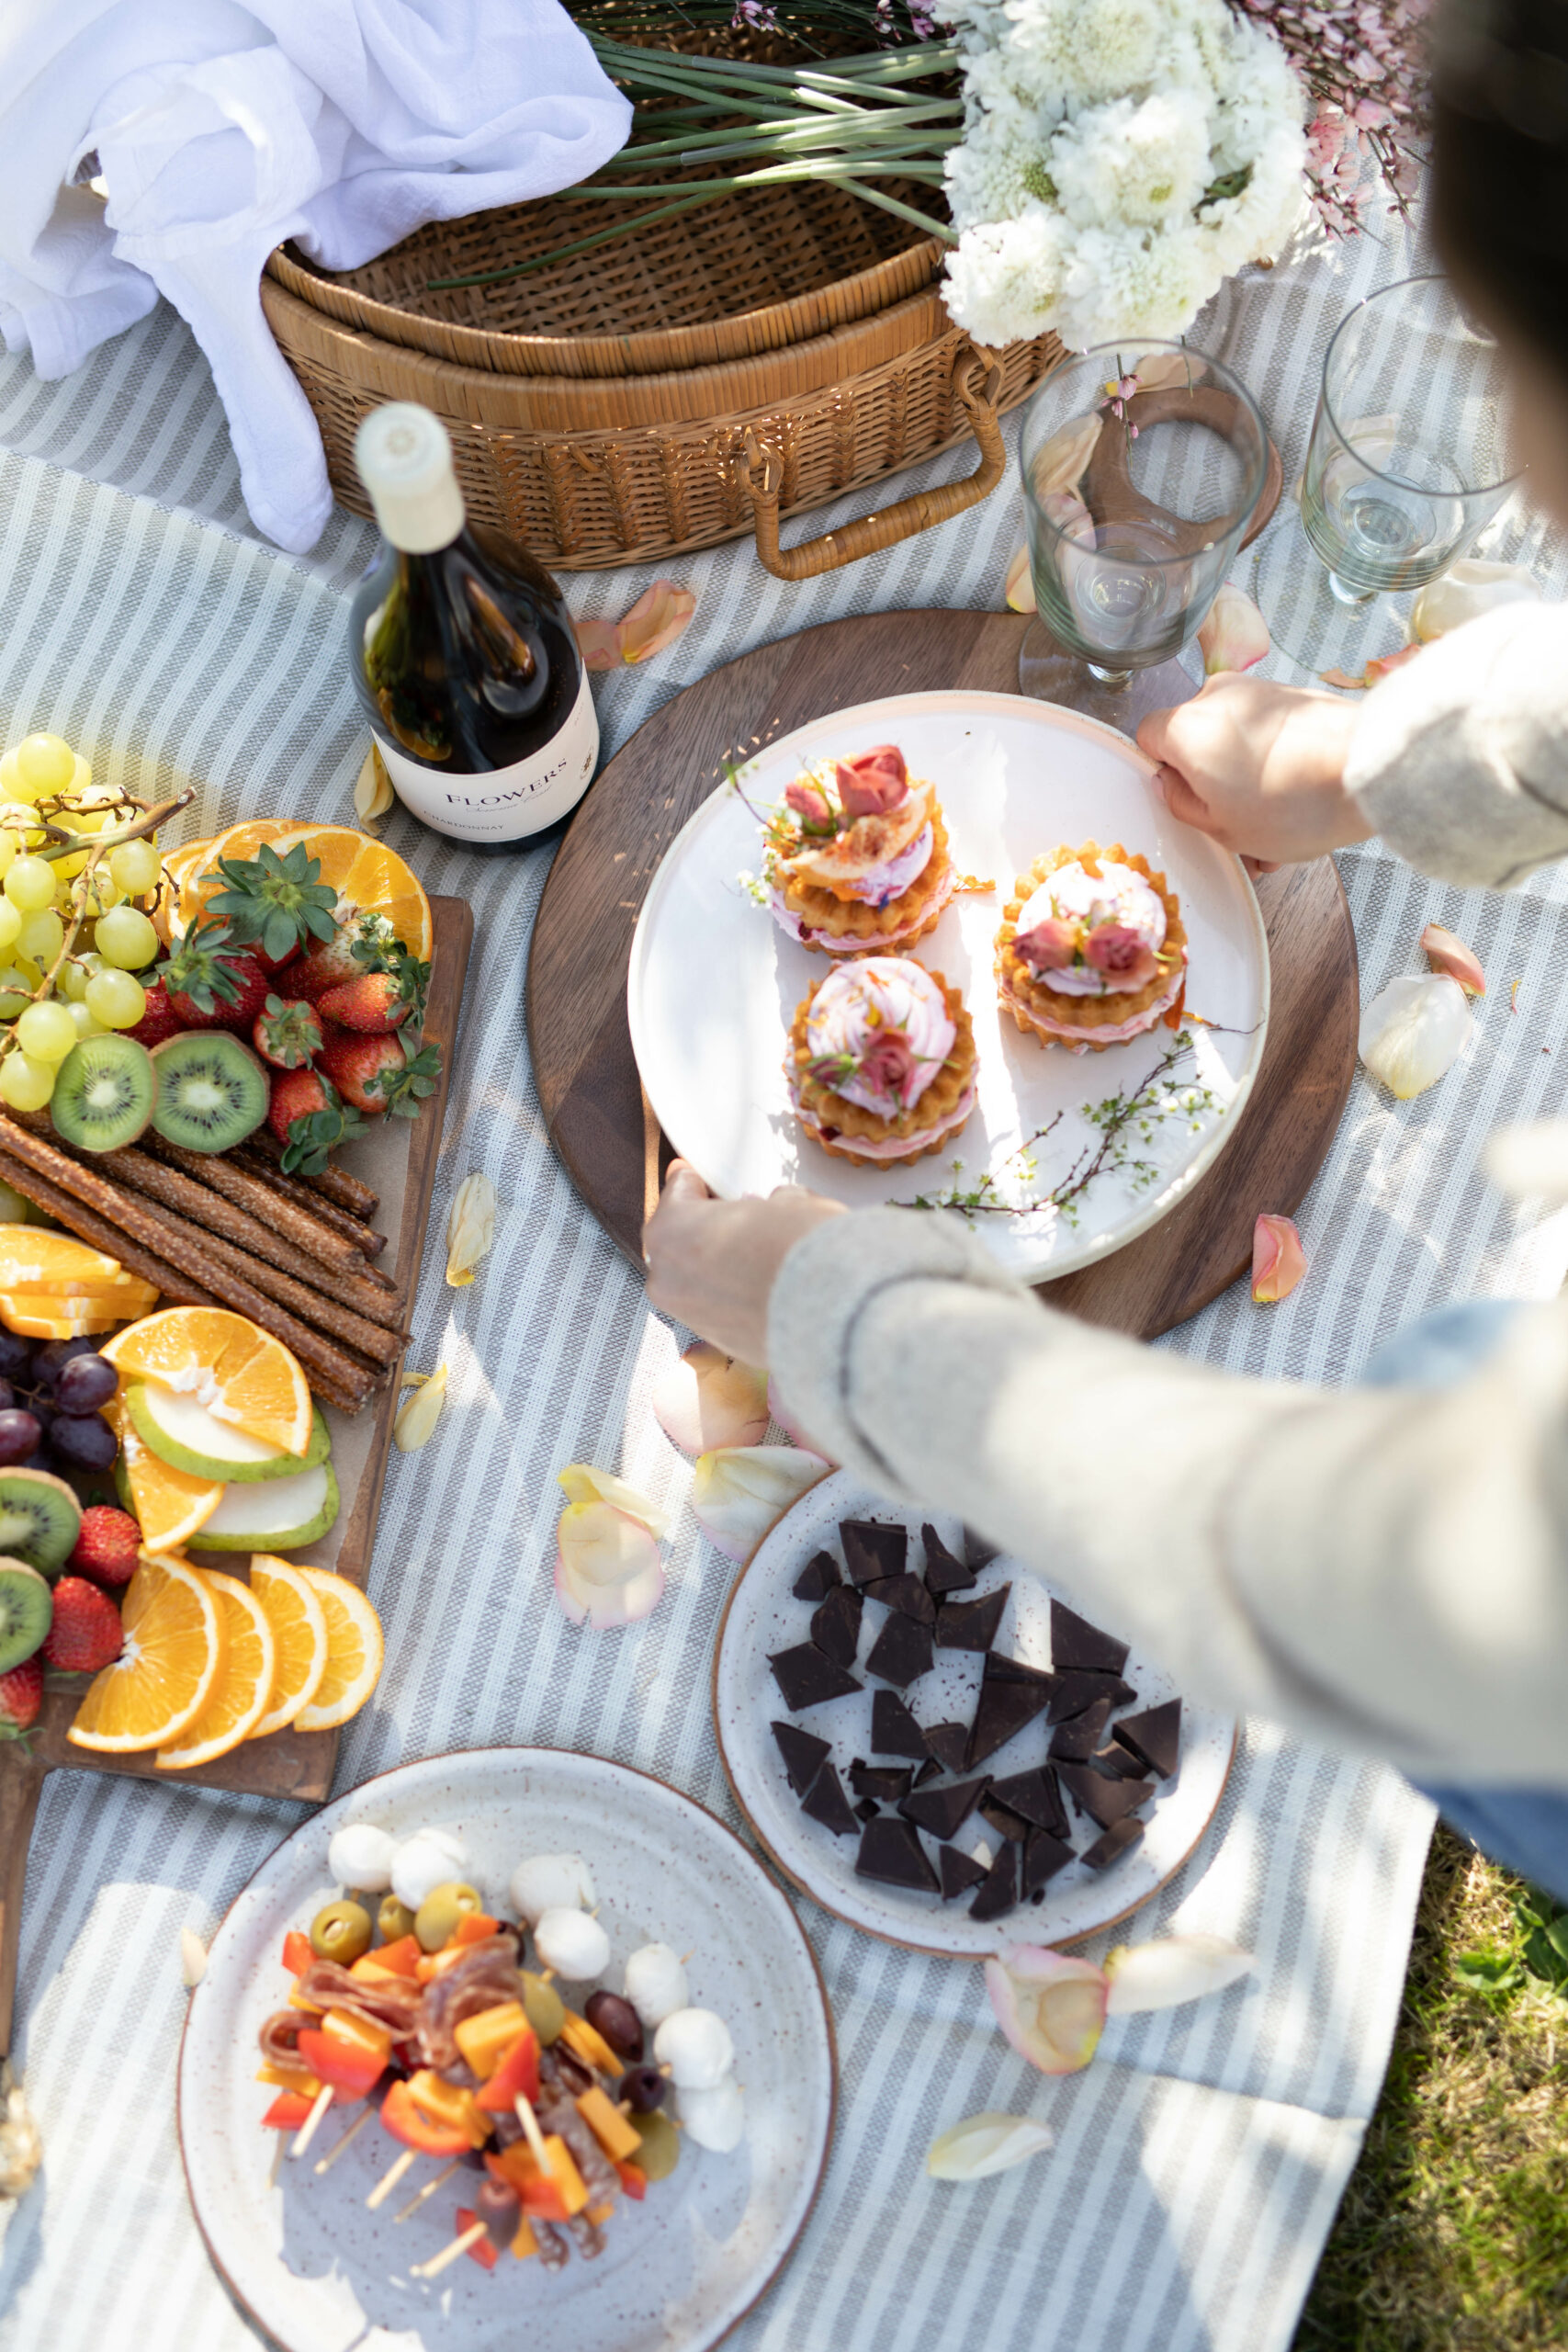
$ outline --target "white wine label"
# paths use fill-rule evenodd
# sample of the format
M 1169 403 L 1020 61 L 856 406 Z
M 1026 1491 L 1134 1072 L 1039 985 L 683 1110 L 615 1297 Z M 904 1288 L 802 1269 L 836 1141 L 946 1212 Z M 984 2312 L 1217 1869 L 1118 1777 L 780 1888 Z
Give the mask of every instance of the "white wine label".
M 423 824 L 456 840 L 494 843 L 521 841 L 556 822 L 575 806 L 592 779 L 598 755 L 599 731 L 587 670 L 581 670 L 578 696 L 565 723 L 538 752 L 510 766 L 480 774 L 451 774 L 416 763 L 378 732 L 376 738 L 397 796 Z

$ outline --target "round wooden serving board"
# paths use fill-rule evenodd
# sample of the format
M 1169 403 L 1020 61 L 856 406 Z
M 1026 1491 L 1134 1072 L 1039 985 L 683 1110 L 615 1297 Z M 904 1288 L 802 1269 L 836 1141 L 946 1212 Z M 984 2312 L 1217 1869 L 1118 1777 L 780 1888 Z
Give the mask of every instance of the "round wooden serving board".
M 626 1023 L 626 974 L 637 916 L 660 860 L 693 811 L 722 781 L 723 764 L 825 713 L 882 695 L 954 687 L 1016 692 L 1019 646 L 1030 622 L 1011 614 L 931 609 L 852 616 L 756 648 L 673 696 L 604 767 L 567 831 L 546 883 L 531 944 L 525 1012 L 534 1070 L 550 1137 L 579 1190 L 616 1244 L 640 1264 L 640 1235 L 669 1154 L 640 1086 Z M 1256 886 L 1269 941 L 1272 992 L 1267 1048 L 1248 1104 L 1220 1159 L 1168 1217 L 1111 1258 L 1039 1287 L 1052 1302 L 1098 1324 L 1150 1338 L 1196 1313 L 1248 1268 L 1258 1212 L 1293 1213 L 1324 1160 L 1338 1123 L 1355 1066 L 1359 1002 L 1356 949 L 1348 905 L 1331 859 L 1263 877 Z

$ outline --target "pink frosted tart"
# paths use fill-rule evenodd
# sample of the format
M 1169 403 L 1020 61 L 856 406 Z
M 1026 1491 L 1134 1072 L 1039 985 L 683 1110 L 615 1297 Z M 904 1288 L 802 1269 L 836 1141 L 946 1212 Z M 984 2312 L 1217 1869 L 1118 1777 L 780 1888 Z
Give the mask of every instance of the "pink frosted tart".
M 1091 840 L 1077 849 L 1063 847 L 1039 857 L 1017 883 L 996 936 L 996 972 L 1000 1009 L 1043 1046 L 1062 1046 L 1074 1052 L 1102 1051 L 1179 1019 L 1185 986 L 1188 944 L 1177 897 L 1143 857 L 1117 843 L 1103 851 Z
M 959 991 L 908 956 L 872 956 L 843 964 L 818 981 L 795 1011 L 787 1070 L 795 1112 L 807 1136 L 830 1155 L 867 1168 L 903 1165 L 940 1149 L 960 1132 L 975 1105 L 976 1053 L 971 1023 Z
M 778 924 L 810 950 L 838 956 L 896 954 L 933 930 L 958 883 L 948 852 L 948 836 L 932 785 L 909 777 L 902 752 L 886 743 L 848 761 L 826 759 L 791 783 L 768 826 L 764 860 L 768 903 Z

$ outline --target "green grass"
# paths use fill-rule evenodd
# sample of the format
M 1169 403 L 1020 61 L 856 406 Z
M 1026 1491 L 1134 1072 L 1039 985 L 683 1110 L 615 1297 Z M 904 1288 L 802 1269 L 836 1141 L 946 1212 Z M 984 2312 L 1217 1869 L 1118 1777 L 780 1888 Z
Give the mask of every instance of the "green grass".
M 1568 2332 L 1568 1920 L 1439 1826 L 1429 1859 L 1388 2076 L 1294 2339 L 1295 2352 L 1562 2352 Z

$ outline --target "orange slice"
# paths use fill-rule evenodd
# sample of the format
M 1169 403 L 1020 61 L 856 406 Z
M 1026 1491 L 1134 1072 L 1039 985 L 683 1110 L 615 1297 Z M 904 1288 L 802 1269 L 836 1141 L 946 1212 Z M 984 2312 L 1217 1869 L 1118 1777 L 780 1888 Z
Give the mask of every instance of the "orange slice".
M 101 1351 L 125 1382 L 149 1378 L 179 1393 L 192 1395 L 219 1419 L 296 1455 L 305 1451 L 311 1430 L 311 1402 L 305 1374 L 286 1346 L 242 1316 L 221 1308 L 178 1306 L 146 1316 L 119 1332 Z
M 33 1338 L 67 1339 L 109 1332 L 133 1316 L 145 1314 L 159 1294 L 145 1287 L 137 1295 L 128 1294 L 123 1300 L 91 1299 L 35 1292 L 0 1293 L 0 1322 L 20 1335 Z
M 266 1711 L 249 1734 L 252 1738 L 265 1736 L 292 1724 L 302 1708 L 317 1697 L 328 1667 L 329 1641 L 326 1615 L 320 1598 L 308 1576 L 293 1564 L 275 1555 L 252 1555 L 250 1591 L 260 1602 L 271 1623 L 277 1655 L 276 1677 Z
M 383 1636 L 378 1616 L 366 1595 L 348 1580 L 330 1572 L 301 1565 L 300 1571 L 317 1593 L 326 1616 L 329 1647 L 327 1669 L 312 1701 L 294 1717 L 294 1727 L 307 1731 L 337 1727 L 360 1711 L 375 1690 L 383 1664 Z
M 298 830 L 298 820 L 265 818 L 244 820 L 231 827 L 216 837 L 183 845 L 164 857 L 164 864 L 171 882 L 171 928 L 183 933 L 202 910 L 208 899 L 225 887 L 216 871 L 220 858 L 252 859 L 261 843 L 273 842 Z
M 161 1747 L 155 1759 L 158 1770 L 183 1770 L 209 1764 L 253 1735 L 268 1708 L 277 1667 L 277 1646 L 269 1618 L 259 1598 L 237 1578 L 220 1571 L 205 1571 L 204 1579 L 217 1592 L 226 1636 L 224 1668 L 203 1712 L 186 1727 L 175 1744 Z
M 119 1659 L 98 1674 L 90 1685 L 67 1736 L 71 1743 L 99 1752 L 122 1753 L 165 1747 L 176 1741 L 205 1711 L 223 1673 L 228 1638 L 217 1592 L 205 1577 L 179 1559 L 144 1556 L 126 1590 L 122 1610 L 126 1645 Z
M 225 1491 L 224 1484 L 198 1478 L 165 1464 L 148 1448 L 130 1422 L 111 1405 L 106 1413 L 119 1436 L 122 1465 L 130 1506 L 141 1527 L 142 1543 L 148 1552 L 160 1555 L 175 1550 L 190 1541 L 215 1511 Z
M 338 918 L 341 923 L 355 910 L 382 915 L 412 955 L 427 961 L 432 954 L 433 933 L 430 904 L 422 885 L 403 860 L 379 842 L 354 829 L 344 827 L 300 827 L 277 839 L 275 845 L 282 854 L 298 842 L 304 842 L 310 854 L 321 861 L 320 879 L 338 891 Z
M 0 1229 L 0 1290 L 38 1289 L 59 1293 L 90 1293 L 130 1281 L 118 1261 L 66 1234 L 28 1226 L 7 1226 Z

